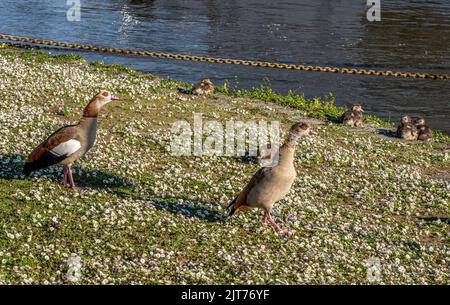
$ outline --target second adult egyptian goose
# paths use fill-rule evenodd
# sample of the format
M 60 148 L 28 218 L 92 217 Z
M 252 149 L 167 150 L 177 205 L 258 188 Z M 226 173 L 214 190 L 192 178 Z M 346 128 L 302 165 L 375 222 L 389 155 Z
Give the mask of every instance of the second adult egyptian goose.
M 289 191 L 296 177 L 296 172 L 294 166 L 294 154 L 297 141 L 300 137 L 310 135 L 318 135 L 306 123 L 297 123 L 291 126 L 288 136 L 286 140 L 279 150 L 279 156 L 277 165 L 270 167 L 264 167 L 259 169 L 253 176 L 250 181 L 233 201 L 229 205 L 229 216 L 232 216 L 236 211 L 251 208 L 260 208 L 264 210 L 263 223 L 268 220 L 274 227 L 277 231 L 281 230 L 279 226 L 273 219 L 271 215 L 271 210 L 274 203 L 284 198 Z
M 64 169 L 63 183 L 65 188 L 68 186 L 67 181 L 67 176 L 69 176 L 71 188 L 76 188 L 72 173 L 72 163 L 85 155 L 88 150 L 92 147 L 95 141 L 97 128 L 97 119 L 100 109 L 105 105 L 117 98 L 107 91 L 102 91 L 93 97 L 85 108 L 79 124 L 62 127 L 51 135 L 31 152 L 23 168 L 23 173 L 28 176 L 32 172 L 52 165 L 59 164 L 63 165 Z

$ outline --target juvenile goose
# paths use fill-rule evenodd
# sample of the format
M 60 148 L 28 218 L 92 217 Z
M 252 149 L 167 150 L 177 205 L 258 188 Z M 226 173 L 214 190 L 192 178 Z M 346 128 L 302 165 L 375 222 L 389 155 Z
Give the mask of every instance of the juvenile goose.
M 258 150 L 257 154 L 256 159 L 259 165 L 264 166 L 266 166 L 272 163 L 272 146 L 269 142 L 268 144 L 264 145 L 261 146 Z
M 416 127 L 412 122 L 411 118 L 409 116 L 406 115 L 402 116 L 400 124 L 397 129 L 397 136 L 405 140 L 417 140 L 418 135 L 418 131 Z
M 199 95 L 206 95 L 214 93 L 214 86 L 210 79 L 208 78 L 202 78 L 198 83 L 193 86 L 192 90 L 192 94 Z
M 203 78 L 190 89 L 186 89 L 181 87 L 176 88 L 181 93 L 186 94 L 203 95 L 213 94 L 215 89 L 213 83 L 211 82 L 209 78 Z
M 228 205 L 229 211 L 229 216 L 231 216 L 238 210 L 242 210 L 252 208 L 260 208 L 264 210 L 263 223 L 268 220 L 278 232 L 280 228 L 273 219 L 271 215 L 271 210 L 274 203 L 284 198 L 289 191 L 296 177 L 296 172 L 294 166 L 294 154 L 297 141 L 300 137 L 310 135 L 318 135 L 306 123 L 297 123 L 291 126 L 288 136 L 286 140 L 279 150 L 279 157 L 278 164 L 272 167 L 264 167 L 259 169 L 253 176 L 250 181 L 235 199 Z
M 447 144 L 443 151 L 444 151 L 445 155 L 446 154 L 450 153 L 450 143 L 447 143 Z
M 67 176 L 70 176 L 70 188 L 76 188 L 72 173 L 72 163 L 85 155 L 88 150 L 92 147 L 95 141 L 97 128 L 97 117 L 101 107 L 117 98 L 106 91 L 102 91 L 91 99 L 85 108 L 79 124 L 66 126 L 59 129 L 51 135 L 31 152 L 23 169 L 23 173 L 28 176 L 32 172 L 52 165 L 59 164 L 64 165 L 63 185 L 67 188 Z
M 355 104 L 353 105 L 352 105 L 351 109 L 347 111 L 342 115 L 341 119 L 343 124 L 351 126 L 359 127 L 363 126 L 363 114 L 364 110 L 363 110 L 361 105 L 359 104 Z
M 427 126 L 424 118 L 419 118 L 415 121 L 415 125 L 418 131 L 418 140 L 426 141 L 432 138 L 432 132 L 431 128 L 428 125 Z

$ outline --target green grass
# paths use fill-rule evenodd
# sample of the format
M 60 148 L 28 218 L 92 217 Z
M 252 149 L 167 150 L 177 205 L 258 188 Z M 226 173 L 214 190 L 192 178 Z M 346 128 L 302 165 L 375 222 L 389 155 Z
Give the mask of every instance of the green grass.
M 316 97 L 309 100 L 302 94 L 295 94 L 290 91 L 286 96 L 278 94 L 269 86 L 264 84 L 259 87 L 250 89 L 230 89 L 228 83 L 224 83 L 223 85 L 216 88 L 216 91 L 225 94 L 235 97 L 242 97 L 261 100 L 267 102 L 276 103 L 283 106 L 292 107 L 304 111 L 307 116 L 323 120 L 330 118 L 339 118 L 346 110 L 346 108 L 336 106 L 334 102 L 334 97 L 331 93 L 323 100 Z M 364 121 L 377 127 L 392 128 L 393 124 L 373 115 L 364 115 Z M 436 140 L 444 143 L 450 141 L 450 137 L 440 131 L 433 131 L 433 134 Z
M 134 72 L 134 71 L 127 67 L 122 65 L 116 64 L 105 64 L 102 62 L 91 62 L 90 65 L 103 71 L 107 70 L 111 70 L 112 72 L 119 73 L 129 73 Z
M 88 62 L 71 56 L 63 57 L 0 46 L 0 210 L 0 284 L 46 283 L 77 284 L 122 283 L 149 284 L 333 284 L 368 284 L 366 260 L 373 258 L 380 259 L 382 276 L 378 283 L 393 284 L 448 284 L 448 223 L 424 221 L 419 217 L 450 217 L 448 177 L 450 158 L 443 150 L 449 139 L 438 132 L 433 142 L 410 143 L 378 135 L 375 128 L 349 128 L 326 120 L 330 116 L 339 116 L 343 110 L 334 105 L 333 98 L 308 100 L 301 95 L 280 96 L 265 86 L 251 90 L 231 91 L 226 85 L 218 88 L 218 94 L 207 97 L 180 94 L 175 88 L 188 85 L 174 80 L 161 79 L 121 67 Z M 291 233 L 282 237 L 260 223 L 261 211 L 242 212 L 230 219 L 225 219 L 226 207 L 260 166 L 246 159 L 237 157 L 175 157 L 169 150 L 171 124 L 178 120 L 193 121 L 193 112 L 204 112 L 205 121 L 213 119 L 223 123 L 229 120 L 279 120 L 285 131 L 294 120 L 308 120 L 321 136 L 299 141 L 295 159 L 297 178 L 288 196 L 274 206 L 275 219 Z M 61 184 L 61 168 L 53 167 L 38 172 L 28 179 L 20 174 L 27 153 L 60 126 L 76 122 L 89 98 L 100 89 L 107 89 L 120 96 L 121 101 L 107 105 L 101 112 L 97 142 L 89 153 L 75 164 L 75 180 L 85 189 L 81 192 L 64 189 Z M 67 279 L 69 257 L 80 257 L 82 265 L 81 279 L 73 283 Z M 368 125 L 375 127 L 388 126 L 377 118 L 367 117 Z

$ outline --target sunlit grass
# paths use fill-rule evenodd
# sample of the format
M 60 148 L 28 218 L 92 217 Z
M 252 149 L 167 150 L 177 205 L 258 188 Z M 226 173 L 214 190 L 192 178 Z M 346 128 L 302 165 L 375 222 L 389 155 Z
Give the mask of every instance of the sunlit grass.
M 55 56 L 0 47 L 0 202 L 0 284 L 67 283 L 68 257 L 81 257 L 82 269 L 81 284 L 118 283 L 179 284 L 193 283 L 204 284 L 293 284 L 368 283 L 366 259 L 377 258 L 381 261 L 381 283 L 431 283 L 448 284 L 448 224 L 441 221 L 424 221 L 419 217 L 450 217 L 450 191 L 448 179 L 441 177 L 450 171 L 450 158 L 443 150 L 447 138 L 443 136 L 429 143 L 410 143 L 378 135 L 377 127 L 388 126 L 375 117 L 366 119 L 370 128 L 361 129 L 345 127 L 327 120 L 327 116 L 339 116 L 344 110 L 335 106 L 332 98 L 309 100 L 300 95 L 281 96 L 266 87 L 236 92 L 220 86 L 216 95 L 209 97 L 180 94 L 175 88 L 188 85 L 172 80 L 163 80 L 122 67 L 87 62 L 74 56 Z M 285 131 L 295 118 L 309 121 L 321 136 L 301 140 L 294 160 L 298 176 L 289 195 L 274 207 L 275 218 L 291 233 L 285 237 L 278 235 L 269 227 L 260 226 L 260 213 L 253 211 L 238 214 L 230 220 L 225 220 L 225 208 L 258 168 L 258 164 L 236 157 L 175 157 L 170 153 L 171 123 L 181 119 L 192 122 L 194 112 L 203 112 L 207 120 L 214 119 L 222 123 L 228 120 L 280 120 Z M 120 96 L 121 100 L 102 109 L 96 146 L 75 165 L 75 180 L 85 188 L 80 192 L 64 189 L 61 184 L 62 168 L 50 167 L 26 179 L 20 172 L 27 154 L 47 136 L 62 125 L 76 122 L 89 98 L 100 89 L 107 89 Z

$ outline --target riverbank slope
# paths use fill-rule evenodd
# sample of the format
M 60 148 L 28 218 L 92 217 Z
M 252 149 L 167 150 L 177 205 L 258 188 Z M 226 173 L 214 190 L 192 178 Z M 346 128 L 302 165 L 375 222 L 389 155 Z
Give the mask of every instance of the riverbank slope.
M 176 81 L 161 79 L 121 67 L 87 62 L 74 55 L 54 56 L 4 47 L 0 51 L 0 283 L 14 284 L 23 283 L 125 283 L 174 284 L 191 283 L 214 284 L 294 284 L 369 283 L 371 278 L 378 283 L 449 283 L 448 266 L 448 226 L 450 191 L 450 157 L 444 151 L 449 138 L 440 135 L 431 143 L 408 143 L 378 134 L 389 126 L 376 118 L 369 118 L 369 126 L 363 129 L 348 128 L 325 120 L 342 112 L 329 101 L 308 101 L 297 96 L 281 97 L 267 90 L 230 93 L 224 86 L 212 97 L 199 97 L 178 93 Z M 193 121 L 193 113 L 203 113 L 203 121 L 252 120 L 280 121 L 284 130 L 295 120 L 309 121 L 321 136 L 305 139 L 299 143 L 295 161 L 298 177 L 286 199 L 273 207 L 277 220 L 290 231 L 290 236 L 279 236 L 269 227 L 262 227 L 258 211 L 240 213 L 225 222 L 224 209 L 259 166 L 244 158 L 230 157 L 175 157 L 170 152 L 171 124 L 178 120 Z M 30 179 L 20 175 L 24 159 L 33 147 L 62 125 L 77 122 L 84 106 L 91 96 L 101 89 L 109 90 L 121 97 L 121 102 L 108 104 L 101 112 L 97 144 L 76 166 L 75 178 L 84 188 L 81 192 L 64 189 L 61 184 L 62 169 L 54 167 L 39 172 Z M 72 262 L 79 260 L 80 280 L 72 282 L 66 277 Z M 374 277 L 367 277 L 370 266 L 381 272 Z

